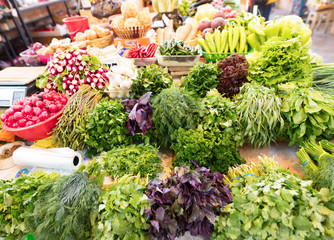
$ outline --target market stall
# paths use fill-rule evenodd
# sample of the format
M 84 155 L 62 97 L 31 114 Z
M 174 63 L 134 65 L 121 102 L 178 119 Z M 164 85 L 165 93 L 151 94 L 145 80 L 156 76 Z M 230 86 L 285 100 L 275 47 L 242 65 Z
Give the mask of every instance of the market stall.
M 188 239 L 194 237 L 208 239 L 334 239 L 334 145 L 331 141 L 334 135 L 334 64 L 322 64 L 320 56 L 309 51 L 312 41 L 310 28 L 298 16 L 285 16 L 266 23 L 263 18 L 241 10 L 235 5 L 222 7 L 219 1 L 207 3 L 184 0 L 179 6 L 176 1 L 152 1 L 154 11 L 140 10 L 132 0 L 114 6 L 119 9 L 110 18 L 111 24 L 106 27 L 89 24 L 88 17 L 71 17 L 65 21 L 71 38 L 53 39 L 47 46 L 36 43 L 25 51 L 25 61 L 28 67 L 20 68 L 20 75 L 12 67 L 0 72 L 0 91 L 6 91 L 8 103 L 0 95 L 0 103 L 8 106 L 1 113 L 0 148 L 0 238 L 8 239 Z M 25 72 L 34 75 L 28 79 L 36 89 L 13 86 L 9 82 L 17 81 Z M 18 90 L 23 91 L 19 98 L 14 100 Z

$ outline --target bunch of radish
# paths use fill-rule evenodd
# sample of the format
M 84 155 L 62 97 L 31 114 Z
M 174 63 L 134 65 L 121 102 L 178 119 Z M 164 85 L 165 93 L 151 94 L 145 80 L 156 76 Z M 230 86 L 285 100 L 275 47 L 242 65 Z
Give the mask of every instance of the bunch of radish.
M 89 53 L 85 50 L 76 50 L 72 49 L 62 53 L 55 54 L 52 60 L 48 62 L 48 67 L 47 72 L 48 82 L 45 87 L 46 91 L 56 90 L 60 90 L 71 96 L 79 89 L 80 85 L 85 84 L 90 84 L 92 88 L 103 89 L 109 83 L 109 79 L 106 73 L 110 70 L 101 64 L 95 62 L 91 63 L 92 58 Z M 60 83 L 62 89 L 59 89 L 59 81 Z
M 31 126 L 44 121 L 58 113 L 62 110 L 67 103 L 68 99 L 65 95 L 58 93 L 54 91 L 44 92 L 37 95 L 35 94 L 30 97 L 27 97 L 22 100 L 16 101 L 14 105 L 10 108 L 6 110 L 4 114 L 1 115 L 1 121 L 11 128 L 19 128 Z

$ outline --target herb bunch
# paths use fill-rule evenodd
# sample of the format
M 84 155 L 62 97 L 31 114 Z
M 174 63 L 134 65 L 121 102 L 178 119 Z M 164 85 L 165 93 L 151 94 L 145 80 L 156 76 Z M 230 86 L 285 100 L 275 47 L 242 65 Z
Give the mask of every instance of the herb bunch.
M 186 91 L 178 87 L 173 87 L 165 89 L 158 95 L 153 99 L 153 103 L 152 105 L 154 110 L 153 115 L 153 121 L 155 125 L 155 135 L 158 141 L 164 149 L 171 145 L 172 141 L 172 135 L 180 128 L 189 129 L 196 128 L 196 124 L 199 110 L 200 110 L 200 106 L 196 99 L 193 97 Z
M 281 114 L 282 101 L 275 93 L 274 89 L 262 86 L 252 83 L 247 83 L 240 89 L 240 94 L 237 99 L 237 105 L 238 103 L 237 111 L 240 123 L 243 129 L 243 135 L 244 139 L 256 147 L 269 146 L 271 142 L 275 142 L 276 138 L 282 136 L 285 125 L 283 117 Z
M 184 86 L 187 91 L 192 92 L 199 96 L 200 97 L 205 97 L 206 93 L 211 89 L 216 88 L 218 83 L 219 83 L 219 78 L 218 76 L 220 72 L 217 66 L 217 64 L 209 63 L 208 64 L 201 62 L 197 63 L 194 67 L 190 69 L 188 75 L 183 78 L 182 86 Z
M 137 78 L 133 79 L 133 83 L 131 87 L 131 93 L 130 93 L 132 98 L 138 99 L 143 95 L 148 92 L 152 92 L 154 96 L 162 91 L 163 89 L 168 88 L 172 85 L 173 81 L 171 76 L 169 75 L 168 70 L 167 68 L 162 68 L 155 64 L 150 64 L 152 65 L 149 65 L 144 68 L 139 69 L 137 73 Z
M 131 174 L 136 175 L 139 173 L 143 176 L 148 176 L 151 178 L 157 177 L 162 170 L 161 160 L 158 156 L 159 152 L 158 149 L 150 145 L 138 144 L 140 145 L 132 145 L 116 148 L 102 154 L 98 159 L 103 165 L 109 176 L 122 176 L 126 174 Z
M 246 162 L 240 155 L 239 151 L 236 149 L 236 145 L 231 135 L 226 133 L 220 134 L 216 134 L 210 131 L 199 129 L 194 130 L 194 129 L 185 130 L 181 128 L 177 132 L 176 137 L 176 141 L 174 141 L 171 147 L 175 152 L 176 156 L 173 161 L 173 166 L 186 166 L 192 165 L 191 160 L 195 161 L 201 166 L 208 168 L 213 172 L 219 172 L 223 173 L 227 171 L 230 166 L 238 165 Z

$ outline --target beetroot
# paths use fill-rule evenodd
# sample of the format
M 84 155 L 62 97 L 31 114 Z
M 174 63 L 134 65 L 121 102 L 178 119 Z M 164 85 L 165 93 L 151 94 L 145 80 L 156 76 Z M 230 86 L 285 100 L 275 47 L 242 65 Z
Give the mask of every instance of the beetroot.
M 205 29 L 210 28 L 211 28 L 211 21 L 207 20 L 204 20 L 200 22 L 199 25 L 199 29 L 202 33 Z

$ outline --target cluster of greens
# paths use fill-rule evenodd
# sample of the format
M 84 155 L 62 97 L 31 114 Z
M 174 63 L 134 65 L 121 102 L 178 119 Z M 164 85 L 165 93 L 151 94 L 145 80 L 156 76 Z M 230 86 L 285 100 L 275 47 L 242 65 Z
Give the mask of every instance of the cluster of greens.
M 238 116 L 236 112 L 236 104 L 228 98 L 223 97 L 215 90 L 211 90 L 207 95 L 207 97 L 203 98 L 201 103 L 202 107 L 199 113 L 198 128 L 216 133 L 225 133 L 229 134 L 236 143 L 237 146 L 241 146 L 242 142 L 241 129 Z
M 25 218 L 28 213 L 33 211 L 34 204 L 39 194 L 39 189 L 42 185 L 55 179 L 59 175 L 53 174 L 49 175 L 41 171 L 37 171 L 32 174 L 28 175 L 24 175 L 18 178 L 15 178 L 11 180 L 1 180 L 0 183 L 0 237 L 4 237 L 5 240 L 13 240 L 20 239 L 28 233 L 24 222 Z
M 158 156 L 159 152 L 158 149 L 150 145 L 138 144 L 140 145 L 132 145 L 116 148 L 113 149 L 100 155 L 99 160 L 103 165 L 105 169 L 110 176 L 122 176 L 126 174 L 131 174 L 136 175 L 139 173 L 143 176 L 147 175 L 151 178 L 157 177 L 162 170 L 161 160 Z
M 236 148 L 236 144 L 232 139 L 231 135 L 226 133 L 218 134 L 211 131 L 199 129 L 194 130 L 194 129 L 185 130 L 181 128 L 176 132 L 176 141 L 174 141 L 171 147 L 175 152 L 176 156 L 173 161 L 173 166 L 184 166 L 191 165 L 191 159 L 201 166 L 208 168 L 213 172 L 219 172 L 223 173 L 227 171 L 229 167 L 240 164 L 245 163 L 245 160 L 241 157 L 239 152 Z
M 253 181 L 248 183 L 244 187 L 243 180 L 239 180 L 236 184 L 232 184 L 231 189 L 233 196 L 233 203 L 224 207 L 223 211 L 229 214 L 217 217 L 213 237 L 218 240 L 233 239 L 237 240 L 252 239 L 260 240 L 263 239 L 305 239 L 309 240 L 313 239 L 332 240 L 334 236 L 334 199 L 329 190 L 324 188 L 319 191 L 312 189 L 312 181 L 305 181 L 294 175 L 277 170 L 268 172 L 265 176 L 261 176 Z
M 58 177 L 57 179 L 42 186 L 39 190 L 39 194 L 38 198 L 35 202 L 33 211 L 25 219 L 25 223 L 29 231 L 32 231 L 35 239 L 57 239 L 61 240 L 70 239 L 88 239 L 91 235 L 92 226 L 98 210 L 98 202 L 104 176 L 101 172 L 102 168 L 99 164 L 93 161 L 86 166 L 82 165 L 71 175 Z
M 202 236 L 206 239 L 209 239 L 215 223 L 215 217 L 221 214 L 221 208 L 232 202 L 232 196 L 227 186 L 223 185 L 222 181 L 223 175 L 220 173 L 212 173 L 207 169 L 203 167 L 192 170 L 188 168 L 175 168 L 167 179 L 163 181 L 158 179 L 150 182 L 147 186 L 147 194 L 150 204 L 150 209 L 146 210 L 147 217 L 150 221 L 151 225 L 149 231 L 150 239 L 169 239 L 174 240 L 177 236 L 181 236 L 189 230 L 192 236 Z
M 88 115 L 84 127 L 81 129 L 86 145 L 90 148 L 88 152 L 89 155 L 95 155 L 98 153 L 112 149 L 113 147 L 128 144 L 130 144 L 132 139 L 127 129 L 126 128 L 126 124 L 128 120 L 128 113 L 124 111 L 124 108 L 122 104 L 116 101 L 105 98 L 99 102 L 96 106 Z
M 240 94 L 237 99 L 237 111 L 243 131 L 243 136 L 246 141 L 251 143 L 255 147 L 269 146 L 271 142 L 275 142 L 276 138 L 282 135 L 284 128 L 284 120 L 281 114 L 281 108 L 282 102 L 280 97 L 276 96 L 274 89 L 265 87 L 254 83 L 247 83 L 240 89 Z
M 136 240 L 143 240 L 148 238 L 148 231 L 149 225 L 145 218 L 144 210 L 149 208 L 149 202 L 147 196 L 144 194 L 147 182 L 145 180 L 141 180 L 139 174 L 135 177 L 130 175 L 124 175 L 123 177 L 114 179 L 113 184 L 103 189 L 99 200 L 100 204 L 98 212 L 99 215 L 96 223 L 93 227 L 93 235 L 92 240 L 107 240 L 111 239 Z
M 298 143 L 300 144 L 304 141 L 313 141 L 324 138 L 331 139 L 334 135 L 334 102 L 333 97 L 322 92 L 312 90 L 308 88 L 297 88 L 290 91 L 290 89 L 284 89 L 286 90 L 283 97 L 282 112 L 289 123 L 287 133 L 291 141 L 290 144 Z
M 285 41 L 284 37 L 275 37 L 268 41 L 261 47 L 261 51 L 256 51 L 248 55 L 247 59 L 249 63 L 248 74 L 248 78 L 250 81 L 254 81 L 262 85 L 272 87 L 277 87 L 278 84 L 289 82 L 293 82 L 299 86 L 304 86 L 306 87 L 311 85 L 312 77 L 311 66 L 308 53 L 308 49 L 302 47 L 301 42 L 299 38 L 295 38 Z
M 218 76 L 219 76 L 219 70 L 217 66 L 217 64 L 209 63 L 208 64 L 201 62 L 200 62 L 192 68 L 190 70 L 188 74 L 188 75 L 183 78 L 182 86 L 184 86 L 187 91 L 192 92 L 199 96 L 200 97 L 205 97 L 206 93 L 210 90 L 217 87 L 217 83 L 218 84 L 220 80 Z
M 168 70 L 167 68 L 162 68 L 155 64 L 150 64 L 152 65 L 149 65 L 144 68 L 139 69 L 137 73 L 137 78 L 133 79 L 133 83 L 131 87 L 131 94 L 132 98 L 134 98 L 138 99 L 143 95 L 148 92 L 152 92 L 153 95 L 160 93 L 163 89 L 168 88 L 172 85 L 173 81 L 171 76 L 169 75 Z
M 199 55 L 199 53 L 198 49 L 193 48 L 195 47 L 186 46 L 183 41 L 177 41 L 174 39 L 170 41 L 166 41 L 159 47 L 158 51 L 160 55 L 165 56 L 185 55 L 189 56 L 190 55 Z
M 199 104 L 195 98 L 191 96 L 188 92 L 178 87 L 173 87 L 165 89 L 158 95 L 153 99 L 153 121 L 156 129 L 155 133 L 157 140 L 164 149 L 171 145 L 172 141 L 172 135 L 180 128 L 188 129 L 195 128 L 200 107 Z
M 56 127 L 53 131 L 53 136 L 54 142 L 60 143 L 60 147 L 68 147 L 75 150 L 83 150 L 85 146 L 84 141 L 84 137 L 81 133 L 80 130 L 84 125 L 88 114 L 96 105 L 99 101 L 101 99 L 102 95 L 100 91 L 92 88 L 88 85 L 84 84 L 79 89 L 69 100 L 63 110 L 63 113 L 59 119 Z

